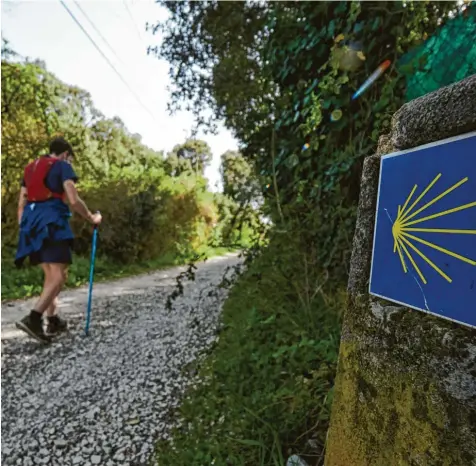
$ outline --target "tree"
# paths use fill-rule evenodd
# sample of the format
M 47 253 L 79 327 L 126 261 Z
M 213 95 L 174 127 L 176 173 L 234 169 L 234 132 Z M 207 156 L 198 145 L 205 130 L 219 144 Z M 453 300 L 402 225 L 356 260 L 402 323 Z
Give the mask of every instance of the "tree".
M 257 199 L 261 191 L 260 187 L 255 175 L 252 165 L 239 152 L 233 151 L 228 151 L 221 155 L 221 165 L 220 170 L 222 178 L 224 194 L 228 196 L 234 201 L 241 204 Z
M 5 60 L 13 58 L 17 56 L 16 52 L 12 49 L 11 49 L 9 45 L 9 41 L 2 37 L 1 56 L 2 60 L 5 59 Z
M 202 140 L 194 139 L 188 139 L 183 143 L 175 146 L 167 158 L 167 162 L 170 172 L 173 176 L 177 176 L 186 171 L 190 171 L 198 175 L 198 174 L 203 175 L 205 167 L 209 164 L 212 159 L 212 153 L 208 143 Z
M 8 43 L 3 40 L 2 49 L 3 58 L 1 63 L 2 73 L 2 113 L 1 117 L 2 129 L 2 208 L 2 243 L 14 242 L 16 232 L 16 203 L 23 170 L 27 163 L 47 151 L 50 140 L 57 135 L 61 135 L 71 142 L 76 154 L 75 168 L 83 185 L 92 184 L 98 186 L 114 179 L 137 178 L 155 176 L 158 180 L 165 175 L 164 170 L 163 153 L 154 151 L 142 144 L 140 136 L 130 134 L 119 118 L 107 119 L 95 108 L 89 93 L 79 88 L 65 84 L 48 71 L 40 60 L 30 61 L 24 59 L 8 48 Z
M 258 224 L 260 213 L 259 208 L 262 202 L 261 191 L 259 183 L 254 171 L 254 167 L 239 152 L 233 151 L 228 151 L 221 155 L 221 166 L 220 170 L 223 184 L 223 193 L 225 198 L 220 204 L 220 213 L 228 218 L 228 223 L 224 230 L 224 237 L 237 236 L 237 241 L 241 241 L 244 226 L 254 226 Z
M 246 133 L 245 128 L 257 125 L 260 120 L 265 120 L 269 117 L 267 103 L 274 94 L 274 87 L 271 77 L 265 79 L 266 69 L 261 52 L 266 46 L 268 31 L 267 27 L 269 6 L 266 2 L 249 1 L 237 2 L 220 2 L 215 0 L 200 2 L 184 2 L 164 1 L 160 2 L 171 12 L 169 21 L 157 24 L 153 31 L 162 31 L 164 35 L 162 48 L 149 49 L 170 63 L 170 74 L 173 84 L 171 101 L 168 106 L 172 112 L 184 108 L 193 110 L 198 123 L 206 129 L 213 130 L 215 121 L 224 119 L 227 127 L 233 130 L 240 139 L 245 139 Z M 213 109 L 210 118 L 204 110 Z
M 217 119 L 221 117 L 241 142 L 241 152 L 248 160 L 253 160 L 258 171 L 274 188 L 265 193 L 273 220 L 293 219 L 297 226 L 311 221 L 314 225 L 301 231 L 313 241 L 318 237 L 324 242 L 317 248 L 322 254 L 322 267 L 336 267 L 345 275 L 356 206 L 362 159 L 374 151 L 380 134 L 387 131 L 392 114 L 404 103 L 406 79 L 397 71 L 398 59 L 432 32 L 455 10 L 456 2 L 254 2 L 163 2 L 171 14 L 167 22 L 159 26 L 166 32 L 159 54 L 170 62 L 170 73 L 175 85 L 170 108 L 178 108 L 185 103 L 196 110 L 198 123 L 206 123 L 203 109 L 211 107 Z M 341 47 L 349 41 L 362 44 L 362 64 L 354 72 L 341 69 Z M 391 59 L 393 67 L 358 99 L 352 100 L 351 95 L 385 59 Z M 343 116 L 334 122 L 331 118 L 333 110 L 340 110 Z M 301 150 L 307 141 L 309 150 Z M 309 241 L 303 237 L 303 245 Z
M 207 124 L 204 109 L 212 108 L 212 119 L 224 118 L 227 127 L 233 130 L 244 146 L 242 152 L 246 157 L 269 158 L 271 128 L 286 114 L 286 126 L 290 128 L 293 143 L 301 142 L 297 148 L 302 148 L 303 130 L 303 117 L 309 117 L 312 106 L 319 100 L 317 84 L 320 80 L 324 86 L 329 79 L 337 80 L 331 91 L 335 94 L 341 90 L 341 97 L 350 95 L 386 56 L 395 59 L 434 30 L 455 6 L 455 2 L 442 2 L 437 4 L 392 2 L 365 2 L 360 4 L 349 2 L 261 2 L 257 1 L 229 2 L 208 1 L 200 2 L 181 2 L 161 1 L 170 13 L 170 17 L 164 24 L 157 24 L 154 30 L 162 30 L 165 35 L 162 47 L 155 50 L 160 57 L 169 61 L 173 85 L 170 107 L 173 111 L 187 105 L 194 110 L 199 123 Z M 342 32 L 349 39 L 359 39 L 363 45 L 367 65 L 354 74 L 338 73 L 333 63 L 335 53 L 334 40 Z M 279 140 L 289 139 L 281 122 Z M 373 88 L 371 98 L 378 98 Z M 327 121 L 326 128 L 332 127 Z
M 192 168 L 189 160 L 182 159 L 178 157 L 176 153 L 170 152 L 167 156 L 165 160 L 165 169 L 167 174 L 172 177 L 177 177 L 185 173 L 192 173 Z
M 1 156 L 2 164 L 2 206 L 2 242 L 11 240 L 9 231 L 4 226 L 15 224 L 16 214 L 16 204 L 23 169 L 29 161 L 47 149 L 48 136 L 55 124 L 55 115 L 50 112 L 51 97 L 45 84 L 40 78 L 41 69 L 34 65 L 23 66 L 17 63 L 11 63 L 2 59 L 1 67 L 2 75 L 1 89 L 2 93 L 2 112 L 1 116 L 2 130 L 2 152 Z

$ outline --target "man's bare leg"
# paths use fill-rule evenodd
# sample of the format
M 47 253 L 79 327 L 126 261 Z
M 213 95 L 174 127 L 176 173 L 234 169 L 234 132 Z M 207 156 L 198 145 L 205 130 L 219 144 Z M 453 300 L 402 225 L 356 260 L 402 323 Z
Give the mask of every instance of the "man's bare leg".
M 50 336 L 66 330 L 68 326 L 67 321 L 61 318 L 57 314 L 57 310 L 59 303 L 59 292 L 45 311 L 44 314 L 47 318 L 46 334 Z M 67 278 L 67 267 L 64 272 L 64 282 Z
M 51 304 L 49 305 L 44 314 L 48 317 L 55 315 L 57 307 L 59 302 L 58 299 L 58 295 L 56 295 L 56 296 Z M 43 287 L 47 287 L 47 277 L 49 277 L 50 273 L 50 264 L 48 263 L 46 264 L 41 264 L 42 269 L 44 274 L 44 283 Z
M 41 264 L 43 270 L 45 274 L 45 278 L 43 290 L 34 308 L 34 310 L 40 314 L 42 314 L 50 307 L 61 290 L 66 280 L 68 264 L 61 264 L 51 263 L 49 264 Z

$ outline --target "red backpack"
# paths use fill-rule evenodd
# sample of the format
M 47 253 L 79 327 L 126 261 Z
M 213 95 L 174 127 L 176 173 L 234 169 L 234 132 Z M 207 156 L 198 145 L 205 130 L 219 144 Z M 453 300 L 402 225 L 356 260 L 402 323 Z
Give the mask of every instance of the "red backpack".
M 56 198 L 64 200 L 65 194 L 54 193 L 46 186 L 45 181 L 46 177 L 53 166 L 59 159 L 52 157 L 48 157 L 42 156 L 27 165 L 24 171 L 24 179 L 27 190 L 27 197 L 29 202 L 41 202 L 52 198 Z

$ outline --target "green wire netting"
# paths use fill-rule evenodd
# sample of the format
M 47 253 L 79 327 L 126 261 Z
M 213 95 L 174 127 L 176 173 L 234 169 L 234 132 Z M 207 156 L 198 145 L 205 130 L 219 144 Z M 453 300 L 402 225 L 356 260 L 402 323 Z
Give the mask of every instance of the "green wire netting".
M 465 11 L 449 21 L 436 32 L 433 36 L 401 58 L 399 62 L 399 69 L 406 77 L 407 81 L 406 102 L 433 91 L 461 80 L 476 73 L 476 5 L 474 1 Z

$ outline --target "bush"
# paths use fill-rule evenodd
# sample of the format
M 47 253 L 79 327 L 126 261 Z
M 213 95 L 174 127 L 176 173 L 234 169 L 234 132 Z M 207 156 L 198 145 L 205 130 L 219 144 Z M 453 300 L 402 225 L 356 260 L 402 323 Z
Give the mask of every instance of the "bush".
M 74 168 L 81 180 L 78 187 L 81 196 L 92 210 L 99 209 L 105 218 L 99 233 L 97 271 L 100 278 L 104 265 L 104 277 L 116 276 L 115 270 L 142 270 L 153 265 L 182 263 L 186 259 L 191 259 L 197 251 L 206 252 L 210 238 L 218 221 L 214 196 L 206 192 L 207 182 L 202 174 L 186 172 L 174 177 L 167 175 L 163 152 L 154 150 L 142 144 L 140 135 L 130 133 L 119 118 L 105 119 L 94 106 L 89 94 L 85 91 L 61 82 L 39 62 L 33 63 L 9 51 L 3 40 L 2 51 L 2 219 L 2 299 L 29 296 L 39 293 L 42 280 L 40 269 L 27 267 L 19 270 L 12 267 L 18 235 L 17 205 L 22 173 L 27 163 L 46 152 L 52 136 L 63 136 L 72 143 L 76 154 Z M 72 227 L 75 234 L 75 262 L 71 268 L 69 285 L 74 286 L 87 280 L 92 233 L 92 227 L 75 214 L 72 219 Z M 202 148 L 209 147 L 202 141 L 194 141 Z
M 206 243 L 208 239 L 208 232 L 203 228 L 213 221 L 213 207 L 200 204 L 194 186 L 184 185 L 179 178 L 165 184 L 163 179 L 142 179 L 138 178 L 118 181 L 108 181 L 97 187 L 85 189 L 83 197 L 90 208 L 100 209 L 104 221 L 100 228 L 100 249 L 102 254 L 117 262 L 126 263 L 152 259 L 168 253 L 183 255 Z M 91 242 L 92 228 L 77 216 L 73 216 L 72 225 L 76 235 L 75 251 L 82 255 L 89 249 Z
M 190 391 L 179 410 L 182 426 L 173 431 L 173 443 L 160 442 L 157 449 L 158 463 L 163 466 L 191 465 L 284 465 L 284 458 L 292 453 L 310 451 L 306 441 L 311 438 L 315 441 L 313 455 L 323 455 L 339 342 L 340 315 L 345 295 L 344 291 L 336 291 L 330 296 L 324 294 L 318 270 L 303 262 L 313 255 L 297 257 L 296 241 L 275 238 L 262 256 L 255 260 L 233 288 L 224 306 L 223 315 L 224 329 L 213 352 L 200 369 L 201 383 L 197 389 Z
M 100 210 L 105 220 L 99 230 L 95 280 L 113 278 L 158 268 L 164 265 L 184 264 L 199 252 L 209 255 L 224 252 L 218 249 L 219 242 L 210 248 L 209 241 L 218 220 L 212 194 L 197 186 L 194 179 L 185 175 L 178 178 L 168 178 L 149 176 L 131 176 L 117 181 L 107 180 L 96 186 L 86 183 L 80 187 L 81 194 L 90 208 Z M 41 271 L 38 267 L 28 267 L 28 260 L 22 269 L 16 269 L 13 264 L 18 228 L 11 224 L 9 229 L 12 233 L 10 243 L 2 244 L 2 299 L 13 299 L 33 296 L 40 293 L 43 279 Z M 76 254 L 69 275 L 67 286 L 72 287 L 87 283 L 89 275 L 89 258 L 92 240 L 92 227 L 75 213 L 70 221 L 75 234 L 74 250 Z
M 104 220 L 100 228 L 100 249 L 102 254 L 120 262 L 132 262 L 140 256 L 140 244 L 137 239 L 145 234 L 153 223 L 154 201 L 154 193 L 152 188 L 142 191 L 136 190 L 130 184 L 123 181 L 109 181 L 96 188 L 90 189 L 81 194 L 89 207 L 94 210 L 100 210 Z M 78 215 L 73 215 L 71 224 L 75 233 L 75 251 L 80 254 L 86 254 L 91 244 L 92 227 Z

